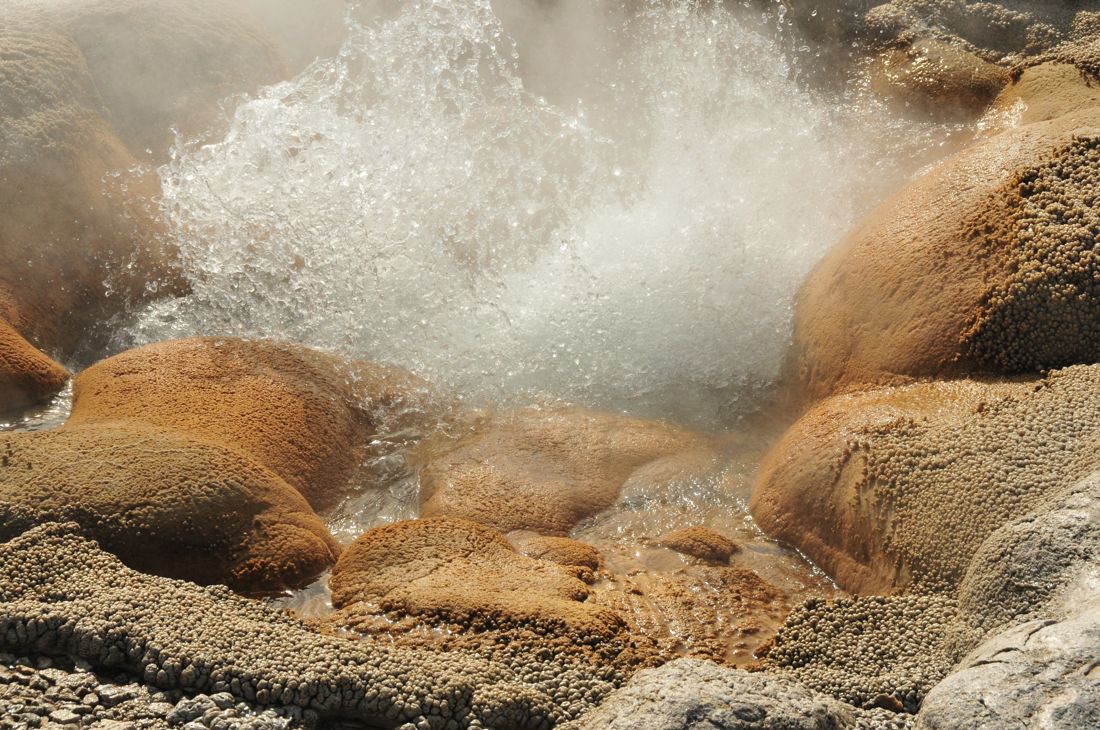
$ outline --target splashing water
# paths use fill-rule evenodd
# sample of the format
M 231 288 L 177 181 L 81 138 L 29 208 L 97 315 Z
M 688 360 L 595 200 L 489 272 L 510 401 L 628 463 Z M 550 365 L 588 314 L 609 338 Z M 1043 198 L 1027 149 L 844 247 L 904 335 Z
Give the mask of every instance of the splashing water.
M 649 2 L 628 16 L 608 16 L 607 34 L 617 47 L 587 69 L 584 91 L 574 103 L 554 105 L 525 86 L 517 50 L 488 0 L 407 0 L 395 17 L 350 25 L 341 54 L 239 106 L 225 140 L 206 146 L 182 146 L 162 172 L 166 218 L 177 236 L 191 294 L 153 305 L 128 329 L 128 345 L 194 334 L 281 337 L 407 367 L 474 400 L 506 400 L 536 394 L 707 424 L 734 414 L 776 376 L 789 336 L 792 294 L 810 267 L 868 205 L 866 179 L 887 177 L 867 161 L 884 157 L 866 135 L 855 134 L 830 102 L 815 99 L 797 85 L 780 49 L 759 27 L 722 9 Z

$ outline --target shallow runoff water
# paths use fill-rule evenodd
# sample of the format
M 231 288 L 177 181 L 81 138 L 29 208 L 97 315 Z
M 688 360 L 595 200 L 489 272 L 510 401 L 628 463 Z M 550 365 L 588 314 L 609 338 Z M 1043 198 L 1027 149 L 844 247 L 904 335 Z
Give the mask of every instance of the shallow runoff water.
M 894 188 L 942 131 L 892 119 L 858 92 L 822 97 L 798 82 L 798 64 L 818 63 L 808 48 L 778 45 L 782 17 L 697 3 L 629 2 L 491 3 L 487 0 L 407 0 L 378 11 L 375 3 L 354 3 L 341 53 L 237 106 L 224 140 L 180 145 L 162 173 L 165 216 L 178 239 L 191 294 L 152 305 L 121 332 L 117 347 L 197 334 L 278 337 L 404 366 L 480 405 L 548 397 L 710 427 L 734 421 L 775 378 L 790 334 L 792 295 L 811 266 L 868 207 Z

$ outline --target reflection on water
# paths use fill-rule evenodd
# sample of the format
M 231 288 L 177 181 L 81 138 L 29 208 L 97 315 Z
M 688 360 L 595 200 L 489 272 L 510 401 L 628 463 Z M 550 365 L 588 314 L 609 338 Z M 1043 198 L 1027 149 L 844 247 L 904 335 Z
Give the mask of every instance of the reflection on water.
M 72 406 L 72 385 L 70 380 L 62 390 L 49 401 L 43 404 L 29 407 L 17 415 L 5 417 L 0 416 L 0 432 L 7 431 L 33 431 L 53 429 L 62 425 L 68 417 Z

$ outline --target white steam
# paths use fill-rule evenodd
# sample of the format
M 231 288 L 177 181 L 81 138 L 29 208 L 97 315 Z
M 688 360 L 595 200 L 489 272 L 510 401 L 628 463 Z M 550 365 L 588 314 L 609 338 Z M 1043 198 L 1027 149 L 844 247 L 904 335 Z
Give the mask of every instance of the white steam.
M 797 86 L 781 51 L 760 30 L 719 8 L 704 10 L 686 3 L 649 2 L 630 15 L 606 14 L 601 34 L 616 45 L 586 68 L 578 101 L 554 105 L 526 88 L 517 51 L 488 0 L 405 0 L 395 17 L 352 25 L 340 55 L 240 106 L 223 142 L 182 150 L 162 172 L 166 216 L 178 237 L 193 294 L 154 305 L 129 330 L 136 343 L 201 333 L 280 337 L 406 366 L 473 399 L 503 400 L 535 394 L 703 422 L 730 416 L 776 376 L 789 336 L 792 295 L 814 260 L 852 224 L 867 177 L 884 175 L 866 162 L 879 154 L 835 111 Z M 576 77 L 575 59 L 562 59 Z

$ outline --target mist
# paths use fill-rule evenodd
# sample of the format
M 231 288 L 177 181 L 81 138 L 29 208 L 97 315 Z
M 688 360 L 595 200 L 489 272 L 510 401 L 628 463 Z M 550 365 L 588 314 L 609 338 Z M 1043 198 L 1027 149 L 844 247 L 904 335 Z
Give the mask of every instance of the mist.
M 316 62 L 291 81 L 270 86 L 235 109 L 223 138 L 205 145 L 181 139 L 161 170 L 164 218 L 177 243 L 190 294 L 150 305 L 118 335 L 117 348 L 199 333 L 284 338 L 409 368 L 478 404 L 559 399 L 704 425 L 734 421 L 754 405 L 777 376 L 789 337 L 792 296 L 804 275 L 827 248 L 910 172 L 932 129 L 888 118 L 864 95 L 828 99 L 800 84 L 797 63 L 814 61 L 779 43 L 780 16 L 718 4 L 441 1 L 351 3 L 339 55 Z

